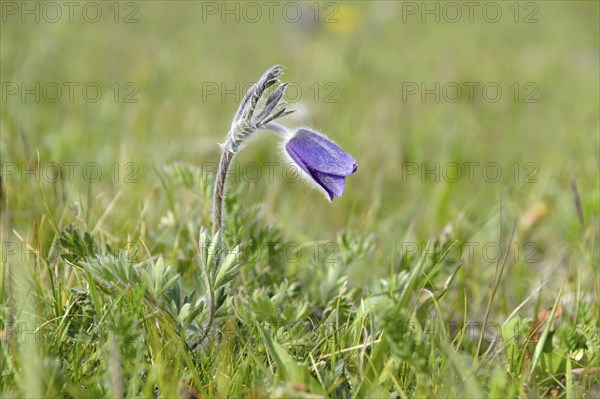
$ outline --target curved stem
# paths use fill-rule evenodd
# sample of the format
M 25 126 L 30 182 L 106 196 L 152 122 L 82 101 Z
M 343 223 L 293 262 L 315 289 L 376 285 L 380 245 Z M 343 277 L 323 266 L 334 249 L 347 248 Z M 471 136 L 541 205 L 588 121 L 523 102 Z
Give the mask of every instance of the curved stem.
M 222 229 L 222 212 L 226 180 L 229 167 L 235 153 L 230 150 L 227 142 L 223 148 L 216 177 L 213 198 L 213 211 L 212 215 L 213 221 L 213 226 L 212 230 L 213 236 Z
M 292 131 L 288 128 L 276 122 L 270 122 L 263 126 L 264 130 L 265 129 L 276 133 L 284 137 L 291 135 Z
M 225 187 L 228 170 L 231 163 L 235 155 L 230 140 L 228 140 L 223 146 L 223 148 L 216 177 L 213 196 L 213 210 L 212 214 L 213 224 L 212 232 L 213 236 L 221 230 L 223 218 L 223 203 L 225 195 Z M 270 122 L 260 128 L 262 129 L 272 131 L 284 137 L 285 137 L 291 134 L 291 130 L 286 127 L 275 122 Z

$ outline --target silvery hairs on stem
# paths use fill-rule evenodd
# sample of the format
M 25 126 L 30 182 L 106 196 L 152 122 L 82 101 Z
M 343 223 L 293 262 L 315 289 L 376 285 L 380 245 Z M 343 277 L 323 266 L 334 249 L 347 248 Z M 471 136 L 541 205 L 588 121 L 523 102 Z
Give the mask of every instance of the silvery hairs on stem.
M 286 109 L 287 102 L 283 96 L 288 84 L 280 82 L 279 78 L 283 73 L 283 65 L 275 65 L 266 70 L 258 81 L 252 85 L 242 100 L 232 122 L 226 141 L 221 146 L 222 151 L 215 183 L 213 199 L 213 235 L 221 230 L 222 222 L 222 209 L 225 185 L 228 169 L 233 158 L 244 142 L 260 130 L 272 130 L 279 131 L 284 128 L 272 122 L 295 111 Z M 259 103 L 269 89 L 275 85 L 279 86 L 268 95 L 262 107 Z

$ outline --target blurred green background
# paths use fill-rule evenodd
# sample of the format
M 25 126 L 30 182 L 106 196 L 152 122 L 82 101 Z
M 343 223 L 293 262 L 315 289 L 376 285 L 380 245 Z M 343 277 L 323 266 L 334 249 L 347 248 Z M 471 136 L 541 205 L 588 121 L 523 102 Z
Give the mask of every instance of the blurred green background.
M 156 226 L 171 208 L 159 177 L 168 163 L 180 160 L 199 167 L 217 162 L 220 148 L 245 85 L 256 80 L 267 67 L 278 63 L 288 67 L 282 80 L 294 83 L 289 93 L 298 112 L 283 122 L 289 126 L 312 126 L 329 135 L 358 160 L 358 172 L 348 179 L 345 195 L 329 205 L 318 192 L 283 178 L 279 144 L 274 136 L 265 135 L 252 142 L 237 159 L 242 167 L 251 162 L 279 162 L 272 180 L 264 176 L 256 182 L 229 182 L 232 190 L 241 185 L 240 200 L 247 206 L 264 203 L 261 213 L 269 223 L 281 225 L 288 241 L 333 240 L 340 230 L 376 236 L 377 255 L 350 273 L 359 281 L 388 271 L 404 242 L 423 242 L 450 226 L 467 229 L 481 242 L 498 241 L 500 196 L 506 233 L 518 219 L 517 239 L 535 242 L 540 262 L 515 266 L 509 273 L 510 305 L 515 306 L 541 281 L 550 278 L 558 285 L 578 263 L 573 252 L 582 233 L 597 243 L 599 199 L 599 4 L 593 1 L 495 2 L 501 16 L 479 1 L 470 18 L 467 7 L 459 1 L 460 19 L 446 3 L 385 1 L 249 3 L 232 2 L 150 1 L 146 2 L 100 2 L 101 17 L 94 23 L 96 9 L 77 2 L 72 23 L 65 6 L 60 18 L 42 3 L 3 2 L 0 46 L 2 93 L 0 129 L 3 170 L 3 207 L 11 216 L 8 229 L 29 238 L 41 222 L 48 240 L 52 232 L 42 217 L 85 225 L 109 241 L 145 240 L 146 226 Z M 74 179 L 54 184 L 22 174 L 39 158 L 40 163 L 97 162 L 104 174 L 98 183 L 87 184 L 81 165 L 74 168 Z M 422 168 L 452 163 L 497 163 L 503 175 L 496 183 L 482 177 L 482 167 L 475 167 L 472 181 L 464 174 L 458 181 L 429 175 L 421 178 Z M 191 208 L 208 215 L 210 208 L 192 188 L 173 199 L 182 219 Z M 466 285 L 490 285 L 493 263 L 468 265 L 461 272 Z M 42 87 L 52 81 L 64 89 L 57 102 L 52 90 L 38 100 L 21 89 L 35 87 L 37 81 Z M 90 102 L 81 89 L 92 82 L 103 89 L 98 102 Z M 434 95 L 407 95 L 407 87 L 435 88 L 439 82 L 439 102 Z M 571 186 L 575 181 L 583 208 L 584 228 L 580 226 Z M 503 91 L 494 103 L 482 93 L 482 86 L 492 83 Z M 465 89 L 455 103 L 453 91 L 441 91 L 447 83 Z M 36 5 L 40 6 L 38 22 L 22 8 Z M 65 82 L 75 82 L 73 102 L 69 101 Z M 466 82 L 475 82 L 474 98 L 467 95 Z M 407 175 L 407 165 L 418 165 L 419 174 Z M 128 172 L 135 172 L 136 182 L 126 182 Z M 17 174 L 6 170 L 8 163 L 17 165 Z M 115 180 L 114 162 L 120 172 Z M 535 181 L 525 180 L 533 172 Z

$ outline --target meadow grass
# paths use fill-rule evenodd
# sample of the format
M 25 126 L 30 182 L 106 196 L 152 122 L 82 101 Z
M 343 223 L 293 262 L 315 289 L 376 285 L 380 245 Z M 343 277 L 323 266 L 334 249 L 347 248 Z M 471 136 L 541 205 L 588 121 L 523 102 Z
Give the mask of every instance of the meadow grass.
M 493 24 L 476 12 L 472 23 L 464 17 L 455 23 L 407 12 L 407 5 L 421 7 L 424 2 L 295 2 L 306 16 L 295 23 L 276 10 L 271 21 L 264 2 L 255 2 L 264 14 L 255 22 L 238 1 L 229 3 L 234 14 L 222 14 L 225 2 L 98 2 L 104 16 L 92 24 L 76 9 L 72 23 L 65 8 L 57 21 L 44 20 L 43 3 L 27 2 L 30 9 L 40 6 L 40 21 L 22 12 L 25 2 L 3 2 L 0 41 L 2 96 L 0 119 L 1 147 L 0 392 L 3 397 L 359 397 L 594 397 L 600 395 L 600 313 L 598 269 L 599 215 L 600 5 L 588 1 L 497 2 L 503 16 Z M 331 203 L 288 172 L 275 136 L 261 135 L 236 157 L 228 185 L 222 249 L 211 235 L 211 201 L 219 149 L 246 86 L 274 63 L 288 67 L 282 80 L 293 83 L 287 93 L 297 111 L 282 122 L 290 126 L 312 126 L 328 134 L 357 160 L 358 172 L 348 178 L 344 196 Z M 497 102 L 489 99 L 497 86 L 503 91 Z M 470 99 L 467 84 L 477 84 Z M 454 102 L 456 85 L 463 94 Z M 72 102 L 67 84 L 74 86 Z

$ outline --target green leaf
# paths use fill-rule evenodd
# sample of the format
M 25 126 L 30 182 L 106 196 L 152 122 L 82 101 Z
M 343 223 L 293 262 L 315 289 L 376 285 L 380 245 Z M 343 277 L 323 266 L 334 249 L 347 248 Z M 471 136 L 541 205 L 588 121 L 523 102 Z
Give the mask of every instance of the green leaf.
M 545 325 L 545 327 L 536 346 L 534 354 L 530 368 L 530 373 L 528 379 L 528 383 L 535 373 L 536 367 L 539 362 L 544 349 L 545 344 L 548 339 L 550 331 L 552 327 L 553 323 L 551 322 L 554 318 L 561 296 L 564 286 L 562 286 L 558 294 L 553 307 L 549 316 L 548 321 Z
M 326 392 L 316 379 L 312 377 L 307 366 L 300 365 L 288 352 L 269 336 L 265 330 L 259 326 L 262 337 L 267 350 L 277 368 L 278 379 L 285 384 L 291 384 L 300 383 L 309 387 L 311 393 L 317 393 L 326 396 Z

